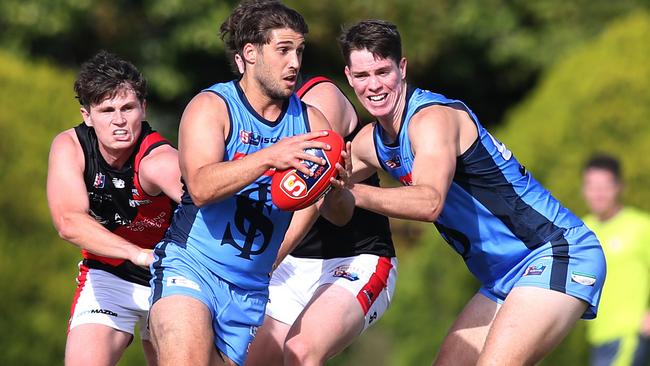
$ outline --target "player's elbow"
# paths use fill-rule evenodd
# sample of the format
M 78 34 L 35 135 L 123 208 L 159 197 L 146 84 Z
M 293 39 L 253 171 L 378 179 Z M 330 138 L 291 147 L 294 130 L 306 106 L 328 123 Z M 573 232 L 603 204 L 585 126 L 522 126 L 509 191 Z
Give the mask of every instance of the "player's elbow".
M 427 190 L 426 199 L 422 201 L 425 203 L 421 206 L 420 219 L 421 221 L 430 222 L 435 222 L 438 218 L 442 210 L 442 200 L 441 196 L 437 191 L 433 190 Z
M 189 193 L 193 203 L 196 207 L 200 208 L 206 205 L 208 202 L 204 195 L 203 195 L 190 191 L 190 193 Z
M 77 226 L 74 221 L 74 218 L 70 215 L 66 214 L 62 214 L 55 218 L 54 223 L 55 227 L 60 238 L 66 241 L 72 241 L 75 236 L 75 230 Z
M 430 207 L 425 210 L 422 214 L 420 221 L 428 222 L 432 222 L 431 223 L 436 221 L 439 215 L 439 212 L 434 208 Z
M 210 194 L 207 190 L 198 188 L 193 188 L 193 186 L 189 184 L 188 188 L 188 192 L 191 198 L 194 205 L 200 208 L 216 200 L 214 194 Z

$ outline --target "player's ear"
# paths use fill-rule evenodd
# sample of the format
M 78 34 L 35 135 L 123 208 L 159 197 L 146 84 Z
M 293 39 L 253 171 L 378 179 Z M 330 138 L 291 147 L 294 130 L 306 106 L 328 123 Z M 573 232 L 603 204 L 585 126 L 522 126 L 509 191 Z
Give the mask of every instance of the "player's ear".
M 241 59 L 243 59 L 244 63 L 248 63 L 253 64 L 257 61 L 256 60 L 258 49 L 256 46 L 251 43 L 247 43 L 243 48 L 242 50 Z M 239 69 L 239 64 L 238 67 Z
M 399 63 L 399 68 L 401 75 L 402 80 L 405 80 L 406 78 L 407 70 L 406 72 L 407 64 L 407 59 L 404 57 L 403 56 Z
M 348 66 L 346 65 L 344 69 L 344 72 L 348 81 L 349 84 L 352 88 L 352 80 L 350 71 Z
M 90 111 L 86 109 L 87 108 L 83 106 L 80 108 L 80 112 L 84 121 L 84 122 L 87 126 L 91 127 L 93 126 L 92 121 L 90 117 Z
M 142 111 L 143 115 L 142 119 L 145 120 L 146 120 L 146 111 L 147 103 L 146 99 L 144 99 L 141 104 L 142 106 Z
M 237 67 L 239 73 L 242 74 L 244 73 L 245 69 L 245 63 L 241 56 L 239 54 L 235 54 L 234 56 L 234 60 Z

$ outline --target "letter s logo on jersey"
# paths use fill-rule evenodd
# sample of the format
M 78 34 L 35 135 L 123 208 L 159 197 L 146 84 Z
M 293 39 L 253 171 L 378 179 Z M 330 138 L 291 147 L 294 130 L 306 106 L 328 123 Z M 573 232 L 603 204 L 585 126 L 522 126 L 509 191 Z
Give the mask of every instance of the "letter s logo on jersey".
M 306 182 L 294 171 L 285 176 L 282 181 L 280 186 L 283 191 L 288 195 L 293 198 L 299 199 L 307 196 L 308 190 Z

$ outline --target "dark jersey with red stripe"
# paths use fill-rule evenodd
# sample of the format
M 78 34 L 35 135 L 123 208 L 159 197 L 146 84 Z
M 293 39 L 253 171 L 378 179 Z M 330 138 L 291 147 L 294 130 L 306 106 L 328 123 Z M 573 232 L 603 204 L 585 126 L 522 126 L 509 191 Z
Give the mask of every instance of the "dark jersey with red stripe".
M 395 251 L 391 236 L 389 222 L 387 217 L 356 207 L 352 219 L 344 226 L 340 227 L 333 224 L 320 216 L 302 241 L 290 255 L 303 258 L 318 258 L 325 259 L 355 256 L 361 254 L 372 254 L 385 257 L 395 257 Z M 327 82 L 334 83 L 329 79 L 321 76 L 311 77 L 303 75 L 299 80 L 299 84 L 296 88 L 296 94 L 301 97 L 317 84 Z M 379 186 L 379 178 L 377 174 L 373 175 L 361 183 L 375 186 Z M 351 141 L 356 134 L 361 128 L 360 122 L 351 134 L 345 137 L 345 141 Z
M 153 131 L 147 122 L 142 122 L 142 130 L 132 154 L 121 169 L 112 168 L 101 155 L 95 131 L 83 122 L 74 128 L 83 151 L 85 160 L 84 176 L 89 202 L 89 214 L 105 228 L 134 244 L 147 249 L 153 248 L 163 237 L 170 223 L 175 202 L 163 193 L 156 196 L 150 196 L 141 187 L 138 175 L 141 160 L 157 147 L 171 144 L 157 132 Z M 151 274 L 148 269 L 137 266 L 127 260 L 99 256 L 83 250 L 84 264 L 90 268 L 102 269 L 128 281 L 148 286 Z

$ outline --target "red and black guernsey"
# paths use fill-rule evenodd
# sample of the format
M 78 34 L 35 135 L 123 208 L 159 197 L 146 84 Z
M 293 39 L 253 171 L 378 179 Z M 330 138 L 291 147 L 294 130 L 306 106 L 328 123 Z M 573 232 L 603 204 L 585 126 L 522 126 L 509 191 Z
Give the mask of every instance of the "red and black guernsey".
M 100 153 L 95 130 L 82 123 L 74 128 L 83 150 L 85 159 L 84 178 L 88 194 L 90 215 L 108 230 L 143 248 L 151 249 L 162 239 L 170 223 L 175 203 L 163 193 L 156 196 L 150 196 L 141 187 L 138 175 L 140 162 L 154 149 L 163 145 L 171 145 L 168 141 L 152 129 L 147 122 L 142 122 L 142 130 L 132 154 L 122 168 L 116 169 L 109 166 Z M 148 269 L 135 265 L 127 260 L 99 256 L 83 250 L 83 266 L 104 270 L 130 282 L 148 286 L 151 275 Z
M 320 217 L 312 227 L 303 240 L 290 255 L 303 258 L 316 258 L 325 259 L 355 256 L 361 254 L 371 254 L 384 257 L 395 257 L 395 251 L 391 235 L 389 222 L 387 217 L 356 207 L 351 220 L 345 226 L 339 227 Z M 296 88 L 296 94 L 301 98 L 314 86 L 324 82 L 329 82 L 335 85 L 330 79 L 320 76 L 310 77 L 303 74 Z M 379 186 L 379 178 L 377 174 L 373 175 L 361 183 L 375 186 Z M 354 131 L 343 139 L 350 142 L 362 127 L 359 122 Z

